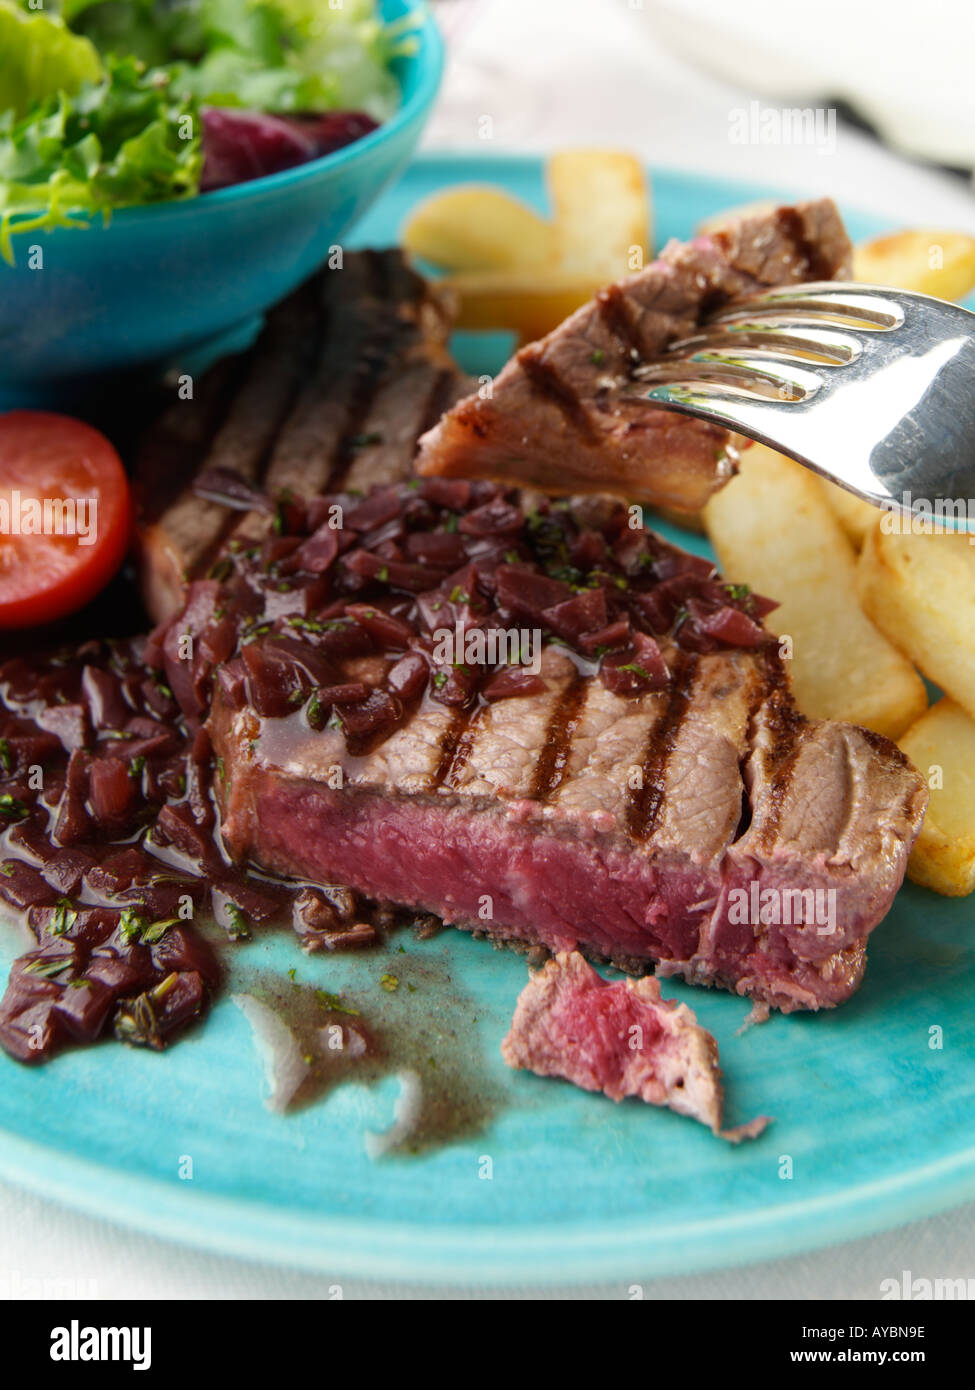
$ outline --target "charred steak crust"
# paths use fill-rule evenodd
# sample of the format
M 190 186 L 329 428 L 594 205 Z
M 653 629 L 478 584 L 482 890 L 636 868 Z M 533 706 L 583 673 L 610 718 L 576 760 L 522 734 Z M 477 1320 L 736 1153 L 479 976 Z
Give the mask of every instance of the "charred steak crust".
M 927 798 L 922 779 L 893 744 L 848 724 L 808 721 L 796 711 L 775 644 L 758 622 L 766 602 L 718 579 L 711 566 L 645 531 L 630 532 L 626 507 L 544 503 L 528 515 L 492 484 L 428 480 L 345 501 L 345 528 L 329 541 L 323 519 L 336 498 L 288 507 L 287 533 L 227 553 L 228 574 L 193 584 L 183 614 L 157 636 L 157 660 L 182 707 L 206 723 L 223 774 L 216 783 L 225 843 L 235 859 L 317 883 L 338 883 L 495 937 L 658 968 L 699 983 L 721 985 L 784 1010 L 830 1006 L 847 998 L 861 981 L 867 936 L 885 914 L 901 881 Z M 538 629 L 544 640 L 537 669 L 474 667 L 435 655 L 433 633 L 446 630 Z M 195 662 L 179 658 L 185 635 L 194 637 Z
M 729 475 L 729 434 L 716 426 L 629 400 L 638 366 L 662 353 L 669 344 L 696 331 L 703 318 L 727 302 L 769 286 L 849 276 L 852 250 L 834 203 L 827 199 L 728 220 L 722 229 L 684 244 L 671 241 L 653 264 L 619 284 L 609 286 L 541 341 L 522 347 L 498 376 L 489 395 L 480 392 L 459 402 L 422 439 L 416 468 L 421 474 L 490 478 L 530 485 L 552 494 L 604 489 L 681 510 L 698 510 Z
M 340 268 L 321 270 L 269 313 L 262 333 L 249 352 L 221 361 L 194 385 L 193 400 L 177 400 L 146 431 L 136 457 L 136 482 L 141 501 L 140 572 L 143 597 L 154 622 L 178 610 L 188 580 L 204 576 L 232 535 L 260 535 L 268 521 L 198 494 L 193 483 L 204 471 L 228 474 L 278 497 L 287 489 L 300 495 L 393 482 L 410 476 L 418 437 L 471 386 L 446 352 L 451 316 L 437 290 L 408 268 L 399 251 L 348 253 Z

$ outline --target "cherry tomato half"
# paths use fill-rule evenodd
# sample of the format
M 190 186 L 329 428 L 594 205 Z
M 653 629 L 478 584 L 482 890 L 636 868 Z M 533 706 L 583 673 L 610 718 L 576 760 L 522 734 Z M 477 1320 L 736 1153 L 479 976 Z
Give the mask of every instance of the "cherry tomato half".
M 78 420 L 47 412 L 18 410 L 0 415 L 0 628 L 21 628 L 53 621 L 81 607 L 106 585 L 120 565 L 128 548 L 133 509 L 128 484 L 121 462 L 111 443 L 97 430 Z

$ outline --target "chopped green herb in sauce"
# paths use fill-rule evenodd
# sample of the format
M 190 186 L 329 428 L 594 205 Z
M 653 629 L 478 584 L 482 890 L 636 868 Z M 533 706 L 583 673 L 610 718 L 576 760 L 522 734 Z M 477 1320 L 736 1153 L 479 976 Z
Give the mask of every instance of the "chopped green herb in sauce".
M 225 906 L 224 910 L 227 920 L 226 929 L 229 937 L 233 940 L 245 940 L 250 938 L 250 932 L 245 915 L 239 905 L 229 900 Z
M 53 936 L 60 936 L 65 934 L 77 919 L 77 913 L 73 908 L 71 902 L 66 898 L 60 898 L 48 924 L 48 929 Z
M 323 1008 L 331 1011 L 357 1017 L 360 1016 L 359 1010 L 343 1002 L 341 996 L 330 993 L 317 987 L 314 992 L 314 997 Z

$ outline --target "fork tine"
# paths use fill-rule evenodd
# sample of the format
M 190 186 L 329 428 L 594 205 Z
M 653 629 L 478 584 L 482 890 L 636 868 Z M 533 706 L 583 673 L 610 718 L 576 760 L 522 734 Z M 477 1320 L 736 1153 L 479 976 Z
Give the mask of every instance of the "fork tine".
M 774 306 L 738 305 L 722 312 L 723 317 L 710 319 L 707 324 L 724 328 L 748 321 L 765 328 L 770 326 L 788 328 L 804 332 L 823 325 L 867 335 L 884 334 L 902 326 L 885 319 L 879 322 L 861 315 L 860 311 L 840 310 L 822 303 L 811 303 L 809 307 L 791 308 Z
M 854 335 L 829 327 L 799 325 L 802 331 L 797 331 L 794 324 L 773 324 L 747 319 L 740 322 L 714 328 L 674 343 L 668 348 L 668 355 L 720 348 L 755 348 L 768 351 L 770 355 L 789 361 L 812 360 L 827 366 L 846 365 L 856 360 L 863 353 L 863 345 Z
M 760 419 L 784 399 L 777 393 L 766 397 L 752 388 L 743 387 L 733 382 L 687 374 L 653 386 L 644 394 L 623 396 L 622 401 L 653 407 L 673 408 L 723 423 L 727 429 L 751 434 L 754 438 L 767 438 L 759 427 Z
M 832 282 L 819 282 L 770 290 L 744 298 L 710 316 L 709 323 L 727 323 L 750 317 L 761 317 L 786 311 L 818 318 L 823 316 L 852 322 L 862 329 L 872 327 L 886 332 L 901 327 L 905 320 L 903 307 L 882 287 Z
M 630 393 L 621 398 L 624 402 L 634 403 L 680 401 L 682 391 L 706 390 L 708 401 L 754 401 L 758 403 L 797 403 L 807 399 L 807 393 L 798 387 L 774 386 L 757 377 L 747 385 L 742 373 L 714 367 L 698 366 L 682 368 L 676 364 L 672 367 L 663 368 L 653 382 L 648 382 L 645 393 Z
M 741 400 L 759 400 L 754 391 L 716 378 L 706 378 L 685 372 L 682 376 L 675 374 L 672 378 L 651 386 L 645 393 L 624 395 L 621 399 L 626 403 L 644 404 L 648 402 L 690 404 L 693 397 L 695 404 L 710 404 L 726 401 L 730 403 Z
M 794 359 L 776 357 L 760 351 L 745 348 L 735 352 L 710 351 L 685 354 L 677 352 L 660 361 L 647 364 L 639 370 L 639 380 L 646 384 L 693 379 L 735 386 L 773 399 L 797 401 L 809 398 L 822 386 L 822 378 L 814 371 L 803 367 Z
M 961 497 L 970 517 L 975 497 L 975 312 L 916 292 L 831 282 L 782 288 L 736 302 L 711 317 L 694 335 L 675 344 L 669 353 L 638 371 L 626 400 L 649 408 L 673 410 L 766 443 L 877 506 L 917 512 L 924 498 L 953 505 Z
M 744 435 L 789 453 L 795 458 L 813 467 L 818 467 L 801 448 L 795 447 L 783 438 L 783 405 L 786 411 L 796 408 L 777 393 L 765 396 L 755 390 L 726 381 L 704 379 L 688 373 L 684 376 L 652 387 L 644 394 L 627 396 L 622 399 L 647 408 L 673 410 L 721 425 L 730 432 Z

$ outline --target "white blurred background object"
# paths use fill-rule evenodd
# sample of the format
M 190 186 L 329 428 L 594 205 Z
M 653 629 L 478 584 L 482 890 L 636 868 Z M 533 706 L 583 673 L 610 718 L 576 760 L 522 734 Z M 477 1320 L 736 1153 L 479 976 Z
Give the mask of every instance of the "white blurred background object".
M 975 6 L 968 0 L 826 0 L 804 7 L 783 6 L 780 0 L 740 0 L 732 6 L 724 0 L 622 0 L 630 10 L 644 14 L 654 34 L 686 58 L 763 97 L 801 106 L 822 97 L 844 99 L 893 145 L 910 155 L 972 171 L 975 167 Z
M 806 6 L 787 6 L 780 0 L 542 0 L 436 0 L 434 9 L 446 32 L 450 54 L 444 92 L 423 144 L 428 149 L 541 152 L 568 145 L 619 145 L 641 155 L 650 163 L 756 182 L 807 195 L 827 194 L 886 216 L 892 225 L 946 226 L 975 233 L 975 201 L 968 181 L 895 152 L 840 116 L 832 146 L 734 142 L 734 120 L 755 101 L 766 107 L 828 106 L 842 98 L 866 117 L 877 117 L 880 90 L 889 88 L 887 131 L 904 131 L 905 149 L 922 149 L 941 162 L 975 166 L 975 0 L 820 0 Z M 918 70 L 931 71 L 928 86 L 904 67 L 911 50 L 910 25 L 914 26 Z M 938 142 L 922 139 L 925 130 L 941 132 Z M 490 138 L 484 138 L 483 116 L 491 117 Z

